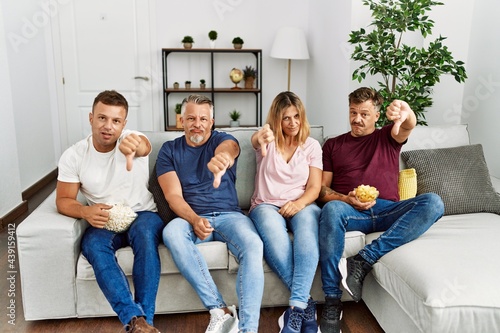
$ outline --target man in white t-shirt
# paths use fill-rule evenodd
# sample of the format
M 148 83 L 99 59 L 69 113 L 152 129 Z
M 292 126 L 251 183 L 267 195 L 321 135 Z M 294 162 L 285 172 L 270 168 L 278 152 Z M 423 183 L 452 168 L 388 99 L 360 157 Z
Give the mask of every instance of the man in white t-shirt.
M 140 332 L 155 333 L 159 332 L 153 325 L 153 319 L 160 274 L 160 262 L 158 249 L 164 224 L 157 212 L 152 195 L 148 190 L 149 168 L 148 154 L 152 151 L 150 142 L 142 133 L 124 129 L 127 121 L 128 103 L 122 95 L 115 91 L 103 91 L 95 98 L 89 118 L 92 132 L 89 136 L 67 149 L 60 158 L 56 203 L 58 212 L 71 217 L 85 219 L 90 225 L 86 230 L 82 238 L 82 253 L 93 267 L 98 285 L 128 332 Z M 132 209 L 137 216 L 128 229 L 122 232 L 117 232 L 107 229 L 107 224 L 110 219 L 110 209 L 119 204 Z M 131 245 L 134 254 L 133 281 L 136 295 L 132 294 L 125 275 L 115 259 L 117 249 Z M 85 197 L 89 205 L 84 205 L 77 200 L 79 190 Z

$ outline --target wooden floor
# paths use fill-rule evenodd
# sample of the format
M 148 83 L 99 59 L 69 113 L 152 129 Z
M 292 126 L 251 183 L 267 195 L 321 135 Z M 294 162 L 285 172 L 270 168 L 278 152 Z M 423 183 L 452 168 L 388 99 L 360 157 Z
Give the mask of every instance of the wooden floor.
M 0 268 L 3 273 L 0 282 L 0 332 L 53 333 L 78 333 L 83 332 L 108 333 L 116 333 L 123 332 L 123 327 L 116 317 L 110 317 L 75 319 L 65 319 L 34 321 L 25 322 L 23 314 L 19 274 L 17 268 L 17 253 L 14 253 L 14 257 L 10 257 L 7 249 L 10 242 L 15 242 L 15 233 L 12 227 L 0 230 Z M 155 325 L 162 333 L 204 333 L 210 319 L 208 312 L 195 313 L 163 315 L 155 315 Z M 344 312 L 342 326 L 342 333 L 384 333 L 363 302 L 358 303 L 350 302 L 344 303 Z M 278 307 L 261 309 L 260 327 L 258 332 L 265 333 L 279 333 L 278 319 L 286 307 Z M 29 200 L 29 212 L 14 222 L 17 226 L 25 217 L 38 206 L 55 187 L 55 181 Z M 15 266 L 14 271 L 9 267 L 10 263 L 8 260 L 13 258 Z M 318 314 L 321 314 L 322 306 L 318 304 Z M 9 280 L 10 275 L 14 278 Z

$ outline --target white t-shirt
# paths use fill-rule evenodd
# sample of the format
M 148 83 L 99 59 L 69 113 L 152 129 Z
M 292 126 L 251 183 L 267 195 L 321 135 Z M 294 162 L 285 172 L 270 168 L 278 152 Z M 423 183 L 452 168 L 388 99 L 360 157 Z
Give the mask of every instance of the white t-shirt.
M 149 160 L 147 156 L 134 158 L 132 170 L 126 171 L 126 158 L 120 151 L 118 147 L 122 139 L 132 133 L 144 135 L 138 131 L 124 130 L 119 138 L 115 148 L 111 152 L 101 153 L 94 148 L 91 134 L 85 139 L 78 142 L 66 150 L 62 155 L 59 161 L 58 180 L 64 182 L 81 184 L 80 190 L 87 200 L 89 205 L 100 203 L 108 203 L 112 204 L 121 203 L 130 207 L 135 211 L 156 211 L 156 206 L 152 194 L 148 191 L 149 171 Z
M 315 167 L 322 170 L 323 166 L 322 161 L 322 148 L 318 141 L 314 138 L 308 137 L 303 145 L 298 147 L 288 163 L 284 159 L 280 153 L 276 148 L 274 141 L 267 145 L 267 155 L 262 157 L 260 148 L 256 150 L 257 170 L 256 169 L 255 188 L 251 201 L 251 210 L 257 205 L 263 203 L 271 204 L 280 207 L 289 201 L 295 200 L 302 196 L 305 191 L 307 182 L 309 177 L 309 167 Z

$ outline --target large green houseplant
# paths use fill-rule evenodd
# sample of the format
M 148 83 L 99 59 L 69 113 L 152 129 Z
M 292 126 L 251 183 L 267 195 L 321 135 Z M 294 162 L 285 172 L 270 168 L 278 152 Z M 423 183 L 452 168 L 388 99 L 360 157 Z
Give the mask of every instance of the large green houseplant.
M 428 43 L 426 49 L 403 44 L 403 34 L 407 32 L 415 32 L 419 31 L 424 39 L 431 34 L 434 23 L 426 13 L 434 6 L 443 5 L 442 2 L 427 0 L 363 0 L 363 4 L 369 6 L 372 13 L 373 20 L 370 25 L 373 29 L 369 31 L 362 28 L 357 31 L 351 31 L 349 42 L 355 46 L 351 57 L 362 64 L 353 72 L 352 78 L 360 82 L 365 79 L 368 74 L 382 79 L 379 83 L 379 90 L 385 101 L 381 109 L 381 114 L 377 125 L 382 126 L 388 123 L 385 113 L 386 106 L 394 99 L 401 99 L 408 102 L 417 116 L 417 124 L 426 125 L 424 110 L 433 104 L 432 97 L 432 89 L 439 81 L 439 77 L 444 74 L 451 74 L 457 82 L 464 82 L 467 77 L 463 61 L 455 61 L 451 53 L 443 43 L 446 38 L 441 36 Z

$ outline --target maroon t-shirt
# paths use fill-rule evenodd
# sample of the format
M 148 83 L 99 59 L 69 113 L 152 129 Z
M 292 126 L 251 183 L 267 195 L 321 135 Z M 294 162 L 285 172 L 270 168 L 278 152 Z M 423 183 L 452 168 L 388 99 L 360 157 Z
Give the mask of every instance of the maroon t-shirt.
M 373 186 L 377 188 L 379 192 L 379 198 L 394 201 L 399 201 L 398 185 L 399 165 L 399 156 L 402 145 L 393 139 L 391 135 L 392 123 L 380 129 L 376 129 L 372 134 L 360 137 L 353 137 L 350 132 L 344 134 L 327 140 L 323 146 L 323 170 L 333 172 L 333 176 L 332 183 L 330 187 L 335 191 L 343 194 L 347 194 L 359 185 L 363 184 Z

